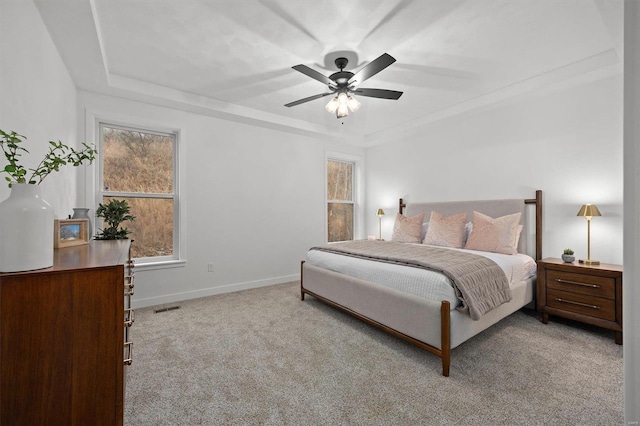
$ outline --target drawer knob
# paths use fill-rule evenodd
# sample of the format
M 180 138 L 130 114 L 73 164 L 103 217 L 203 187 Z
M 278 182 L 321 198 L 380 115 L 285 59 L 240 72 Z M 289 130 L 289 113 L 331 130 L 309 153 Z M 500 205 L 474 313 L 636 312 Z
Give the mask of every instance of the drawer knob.
M 555 298 L 556 301 L 563 303 L 571 304 L 589 308 L 597 310 L 601 309 L 600 308 L 600 307 L 595 305 L 591 305 L 583 303 L 572 301 L 560 298 Z
M 574 285 L 591 288 L 600 288 L 600 286 L 595 284 L 589 284 L 572 281 L 561 279 L 556 279 L 557 282 L 561 283 Z

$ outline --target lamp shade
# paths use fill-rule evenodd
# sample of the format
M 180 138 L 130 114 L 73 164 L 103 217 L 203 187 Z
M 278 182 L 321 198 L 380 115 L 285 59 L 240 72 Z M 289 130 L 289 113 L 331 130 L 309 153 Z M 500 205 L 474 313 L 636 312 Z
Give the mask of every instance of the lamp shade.
M 380 216 L 385 215 L 384 210 L 382 209 L 378 209 L 377 212 L 377 216 Z
M 577 214 L 577 216 L 590 217 L 597 216 L 601 216 L 601 214 L 598 209 L 596 205 L 588 204 L 586 204 L 582 206 Z
M 338 109 L 337 107 L 336 114 L 337 118 L 340 118 L 348 116 L 348 102 L 347 104 L 348 99 L 347 94 L 344 92 L 340 92 L 337 97 L 338 101 Z
M 333 97 L 325 107 L 326 110 L 331 113 L 335 113 L 338 108 L 339 104 L 338 99 L 337 97 Z
M 361 104 L 354 96 L 349 96 L 347 100 L 347 104 L 350 110 L 353 112 L 357 111 L 360 108 Z

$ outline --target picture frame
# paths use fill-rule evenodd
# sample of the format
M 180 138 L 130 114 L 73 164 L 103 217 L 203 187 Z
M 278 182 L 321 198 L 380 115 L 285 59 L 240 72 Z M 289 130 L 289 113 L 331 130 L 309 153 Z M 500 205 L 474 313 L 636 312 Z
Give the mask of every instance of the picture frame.
M 54 248 L 61 248 L 80 245 L 88 244 L 90 238 L 88 228 L 89 230 L 89 219 L 54 219 Z

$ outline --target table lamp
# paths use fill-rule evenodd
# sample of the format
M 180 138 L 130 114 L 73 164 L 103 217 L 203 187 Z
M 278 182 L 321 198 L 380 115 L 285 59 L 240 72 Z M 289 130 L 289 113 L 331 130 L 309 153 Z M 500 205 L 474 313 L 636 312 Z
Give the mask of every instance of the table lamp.
M 582 206 L 576 216 L 582 216 L 586 218 L 587 222 L 588 233 L 587 235 L 588 239 L 588 243 L 587 260 L 579 260 L 579 262 L 588 265 L 599 265 L 600 261 L 590 259 L 590 223 L 593 216 L 601 216 L 601 214 L 596 206 L 591 204 L 586 204 Z
M 379 241 L 382 241 L 381 232 L 381 219 L 384 214 L 385 216 L 384 210 L 379 208 L 377 211 L 377 215 L 379 219 Z

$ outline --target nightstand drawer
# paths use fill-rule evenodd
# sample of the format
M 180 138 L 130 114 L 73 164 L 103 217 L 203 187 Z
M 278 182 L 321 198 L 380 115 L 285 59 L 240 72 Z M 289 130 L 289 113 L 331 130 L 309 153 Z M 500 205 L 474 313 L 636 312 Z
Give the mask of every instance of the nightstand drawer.
M 547 270 L 547 288 L 552 289 L 593 296 L 610 299 L 615 299 L 615 278 L 597 276 L 577 273 L 563 272 L 552 270 Z
M 611 299 L 600 298 L 582 294 L 567 292 L 549 288 L 547 292 L 547 306 L 563 310 L 577 313 L 610 321 L 616 321 L 615 310 L 615 301 Z

